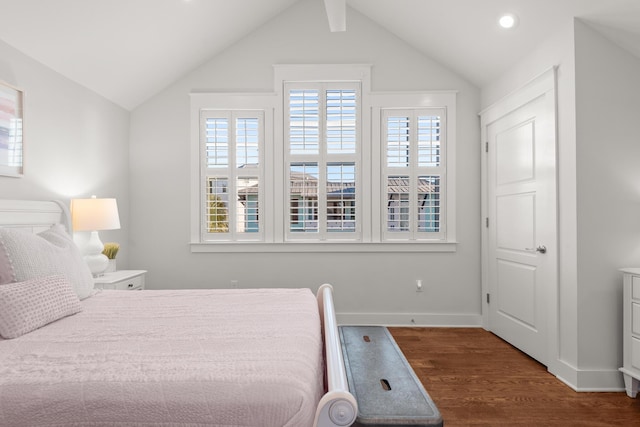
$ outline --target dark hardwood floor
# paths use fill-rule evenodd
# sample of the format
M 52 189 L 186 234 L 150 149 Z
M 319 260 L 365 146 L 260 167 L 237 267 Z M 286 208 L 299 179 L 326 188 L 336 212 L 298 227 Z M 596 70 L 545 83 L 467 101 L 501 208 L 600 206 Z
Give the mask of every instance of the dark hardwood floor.
M 479 328 L 388 328 L 440 411 L 446 427 L 482 426 L 515 427 L 533 426 L 556 427 L 578 426 L 583 427 L 640 426 L 640 399 L 630 399 L 624 392 L 610 393 L 596 393 L 576 392 L 548 372 L 544 366 L 487 331 Z

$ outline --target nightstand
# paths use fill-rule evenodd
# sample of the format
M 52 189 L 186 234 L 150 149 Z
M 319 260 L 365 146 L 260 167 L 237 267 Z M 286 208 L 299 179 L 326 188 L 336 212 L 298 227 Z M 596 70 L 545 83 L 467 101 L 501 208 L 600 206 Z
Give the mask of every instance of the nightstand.
M 145 285 L 144 278 L 146 271 L 144 270 L 119 270 L 114 272 L 106 273 L 102 276 L 94 278 L 94 289 L 125 290 L 143 290 Z
M 634 398 L 637 396 L 640 385 L 640 268 L 627 268 L 620 270 L 624 273 L 623 278 L 623 366 L 619 369 L 623 374 L 626 392 L 628 396 Z

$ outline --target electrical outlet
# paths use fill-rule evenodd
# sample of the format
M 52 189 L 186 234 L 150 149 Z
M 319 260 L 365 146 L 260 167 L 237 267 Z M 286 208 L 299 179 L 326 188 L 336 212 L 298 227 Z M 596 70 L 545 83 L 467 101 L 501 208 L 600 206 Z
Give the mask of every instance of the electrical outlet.
M 416 282 L 416 292 L 422 292 L 423 290 L 423 286 L 422 281 L 421 279 L 417 279 Z
M 239 284 L 238 280 L 231 280 L 231 288 L 235 289 L 239 288 Z

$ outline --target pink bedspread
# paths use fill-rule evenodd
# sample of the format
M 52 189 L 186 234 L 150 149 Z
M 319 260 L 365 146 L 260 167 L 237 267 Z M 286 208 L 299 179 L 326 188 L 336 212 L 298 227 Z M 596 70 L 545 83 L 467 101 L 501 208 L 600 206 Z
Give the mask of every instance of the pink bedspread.
M 6 426 L 279 426 L 311 427 L 318 402 L 323 392 L 322 351 L 320 323 L 315 296 L 306 289 L 251 290 L 104 291 L 82 302 L 84 311 L 13 340 L 0 340 L 0 426 Z

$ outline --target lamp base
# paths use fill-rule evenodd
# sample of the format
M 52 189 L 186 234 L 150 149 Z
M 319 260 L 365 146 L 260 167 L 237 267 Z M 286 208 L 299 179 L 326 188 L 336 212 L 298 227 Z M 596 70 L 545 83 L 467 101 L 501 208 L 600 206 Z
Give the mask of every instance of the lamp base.
M 88 242 L 85 248 L 85 254 L 83 258 L 89 267 L 93 277 L 101 277 L 108 266 L 108 257 L 102 253 L 104 246 L 100 239 L 97 231 L 92 231 Z
M 99 277 L 103 275 L 108 266 L 109 262 L 108 258 L 102 254 L 93 254 L 91 255 L 85 255 L 83 258 L 92 273 L 93 277 Z

